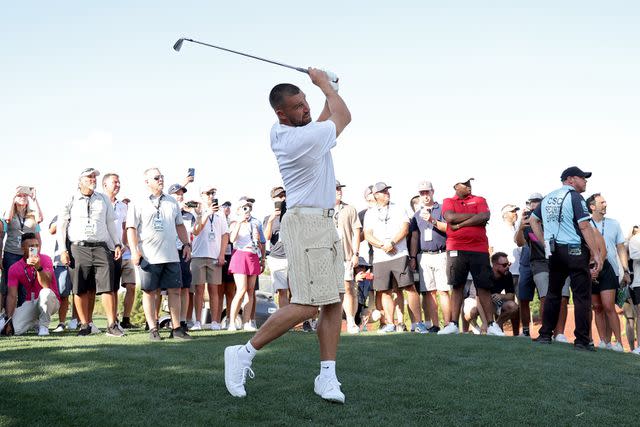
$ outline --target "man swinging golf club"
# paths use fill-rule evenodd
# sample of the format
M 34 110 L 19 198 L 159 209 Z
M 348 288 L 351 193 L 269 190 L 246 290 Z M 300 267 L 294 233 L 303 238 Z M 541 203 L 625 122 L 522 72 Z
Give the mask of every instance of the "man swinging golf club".
M 341 293 L 344 293 L 344 270 L 342 248 L 332 218 L 335 199 L 335 178 L 331 150 L 336 144 L 336 139 L 352 119 L 348 108 L 337 92 L 337 83 L 330 81 L 326 72 L 309 67 L 308 72 L 313 84 L 319 87 L 326 97 L 324 108 L 317 121 L 313 122 L 305 95 L 299 88 L 291 84 L 278 84 L 270 91 L 269 100 L 278 118 L 271 131 L 271 147 L 276 157 L 287 194 L 288 207 L 281 224 L 281 235 L 289 263 L 289 278 L 292 297 L 290 304 L 278 310 L 245 345 L 230 346 L 225 349 L 225 383 L 230 394 L 237 397 L 246 397 L 245 383 L 247 376 L 254 377 L 251 365 L 257 351 L 301 322 L 314 316 L 321 309 L 317 332 L 320 347 L 321 365 L 320 374 L 315 378 L 314 391 L 325 400 L 342 403 L 345 399 L 335 373 L 336 356 L 341 326 Z

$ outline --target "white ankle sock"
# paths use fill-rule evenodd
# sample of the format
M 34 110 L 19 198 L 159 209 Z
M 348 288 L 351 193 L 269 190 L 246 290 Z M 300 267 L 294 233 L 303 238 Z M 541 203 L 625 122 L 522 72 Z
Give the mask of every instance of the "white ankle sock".
M 246 361 L 251 362 L 257 353 L 257 351 L 252 345 L 250 341 L 248 341 L 243 347 L 239 349 L 238 354 L 239 354 L 239 358 Z
M 336 362 L 332 360 L 327 360 L 329 361 L 321 361 L 321 363 L 320 376 L 324 378 L 336 378 L 335 368 Z

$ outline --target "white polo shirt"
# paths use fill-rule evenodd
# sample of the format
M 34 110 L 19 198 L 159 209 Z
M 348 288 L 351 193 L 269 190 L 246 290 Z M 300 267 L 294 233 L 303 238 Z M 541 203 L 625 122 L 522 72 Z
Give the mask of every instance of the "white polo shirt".
M 389 241 L 399 232 L 403 225 L 410 223 L 410 217 L 406 210 L 393 203 L 383 207 L 377 207 L 369 208 L 366 213 L 364 219 L 364 230 L 372 230 L 374 237 L 383 242 Z M 393 256 L 386 253 L 381 248 L 373 247 L 374 252 L 373 261 L 377 263 L 395 259 L 404 256 L 408 256 L 408 250 L 405 238 L 395 245 L 397 252 Z
M 336 127 L 332 120 L 321 122 L 312 122 L 304 126 L 294 127 L 278 123 L 274 124 L 271 130 L 271 148 L 275 155 L 287 194 L 287 207 L 306 206 L 329 209 L 334 207 L 335 201 L 335 178 L 333 162 L 330 151 L 336 144 Z
M 128 210 L 126 228 L 136 228 L 139 235 L 140 244 L 142 255 L 149 263 L 156 264 L 174 262 L 179 262 L 178 250 L 175 245 L 177 234 L 176 226 L 183 224 L 183 220 L 180 207 L 176 200 L 170 196 L 163 194 L 159 197 L 150 195 L 140 200 L 136 203 L 131 203 Z
M 226 218 L 217 214 L 208 215 L 206 223 L 198 235 L 194 235 L 192 243 L 192 257 L 219 259 L 222 236 L 229 233 Z

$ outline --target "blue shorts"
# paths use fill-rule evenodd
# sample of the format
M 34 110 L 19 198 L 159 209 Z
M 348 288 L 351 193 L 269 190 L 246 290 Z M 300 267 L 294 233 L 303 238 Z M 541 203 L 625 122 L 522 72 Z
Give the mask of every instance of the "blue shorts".
M 518 284 L 517 295 L 519 300 L 532 301 L 534 297 L 535 293 L 536 286 L 533 278 L 532 269 L 528 266 L 524 266 L 520 265 L 519 272 L 519 279 Z
M 54 272 L 58 286 L 59 293 L 61 298 L 67 298 L 71 293 L 72 289 L 72 285 L 70 276 L 68 270 L 67 266 L 54 266 Z
M 142 258 L 138 267 L 140 276 L 141 288 L 144 291 L 151 292 L 160 289 L 167 289 L 182 288 L 182 274 L 180 264 L 179 262 L 153 264 L 149 263 L 146 259 Z

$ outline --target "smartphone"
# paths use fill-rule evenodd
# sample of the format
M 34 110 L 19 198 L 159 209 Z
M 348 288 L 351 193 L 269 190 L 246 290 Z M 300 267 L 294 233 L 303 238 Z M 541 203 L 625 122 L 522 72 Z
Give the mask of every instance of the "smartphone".
M 213 200 L 213 206 L 217 206 L 218 204 L 218 200 L 219 199 L 215 198 Z
M 195 168 L 188 168 L 188 172 L 187 176 L 194 177 L 195 173 Z
M 283 203 L 282 201 L 275 201 L 274 204 L 275 209 L 279 209 L 281 210 Z
M 30 247 L 29 250 L 29 257 L 37 257 L 38 255 L 38 249 L 34 247 Z
M 185 203 L 186 206 L 190 208 L 197 208 L 199 204 L 198 202 L 194 201 L 189 201 Z

